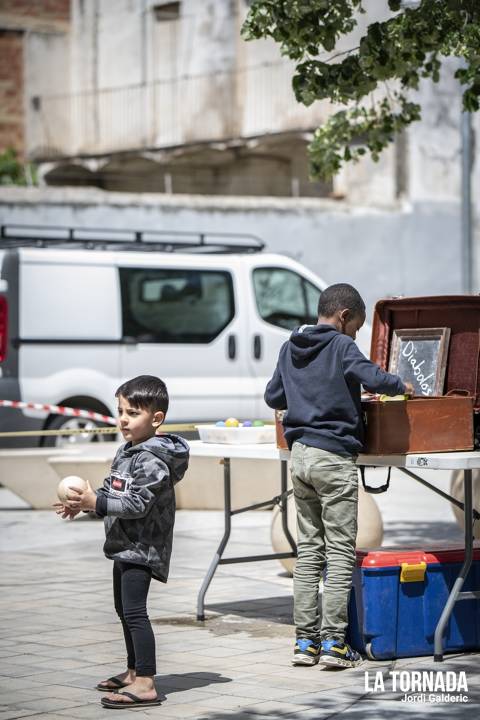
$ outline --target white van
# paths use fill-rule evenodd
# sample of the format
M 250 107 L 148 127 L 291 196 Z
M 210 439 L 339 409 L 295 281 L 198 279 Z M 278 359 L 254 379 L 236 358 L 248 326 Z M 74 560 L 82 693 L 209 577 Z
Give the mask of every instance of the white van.
M 286 256 L 263 253 L 261 240 L 246 236 L 182 235 L 154 232 L 137 233 L 3 226 L 0 243 L 0 398 L 71 406 L 115 415 L 114 392 L 123 381 L 140 374 L 156 374 L 165 380 L 171 398 L 168 422 L 214 421 L 232 416 L 243 419 L 272 419 L 272 412 L 263 402 L 264 388 L 275 366 L 279 349 L 294 326 L 316 322 L 318 297 L 326 284 L 309 270 Z M 58 416 L 46 411 L 0 409 L 0 430 L 36 429 L 91 426 L 92 421 Z M 7 445 L 40 444 L 31 438 Z

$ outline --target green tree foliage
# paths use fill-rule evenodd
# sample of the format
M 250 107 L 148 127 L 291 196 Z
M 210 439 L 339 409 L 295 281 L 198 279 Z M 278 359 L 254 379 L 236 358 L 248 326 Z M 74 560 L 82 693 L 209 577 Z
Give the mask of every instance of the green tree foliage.
M 344 107 L 330 116 L 329 120 L 315 131 L 314 138 L 309 147 L 312 177 L 328 179 L 333 176 L 345 162 L 356 161 L 368 152 L 375 161 L 396 134 L 421 117 L 421 106 L 411 99 L 411 90 L 416 90 L 422 77 L 438 82 L 442 60 L 447 57 L 463 58 L 463 62 L 455 74 L 463 90 L 463 108 L 472 112 L 479 109 L 480 85 L 480 0 L 426 0 L 410 5 L 399 0 L 376 0 L 391 12 L 387 21 L 371 23 L 357 46 L 343 53 L 333 53 L 338 40 L 355 29 L 359 15 L 365 12 L 363 0 L 254 0 L 242 29 L 242 35 L 247 40 L 270 37 L 280 44 L 281 52 L 296 63 L 293 87 L 297 100 L 307 106 L 318 100 L 329 100 Z M 328 60 L 320 60 L 325 52 L 333 54 Z
M 35 168 L 29 164 L 24 165 L 19 161 L 16 150 L 12 148 L 8 148 L 0 153 L 0 186 L 11 185 L 18 185 L 23 186 L 35 184 L 37 180 Z

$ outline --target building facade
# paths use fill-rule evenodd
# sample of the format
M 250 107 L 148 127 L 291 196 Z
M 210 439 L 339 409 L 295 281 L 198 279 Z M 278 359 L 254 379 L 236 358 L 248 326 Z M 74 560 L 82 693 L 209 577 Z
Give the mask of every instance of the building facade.
M 337 269 L 356 283 L 367 272 L 376 276 L 371 295 L 408 292 L 464 290 L 461 272 L 461 93 L 454 75 L 457 64 L 450 60 L 443 66 L 440 84 L 423 81 L 415 95 L 422 106 L 422 117 L 382 154 L 377 164 L 366 158 L 354 165 L 348 164 L 329 184 L 308 181 L 307 145 L 314 131 L 334 110 L 328 102 L 317 102 L 307 109 L 296 102 L 291 86 L 293 64 L 281 56 L 274 41 L 243 42 L 239 32 L 248 9 L 248 0 L 30 0 L 0 0 L 0 51 L 3 55 L 0 112 L 0 148 L 11 145 L 37 164 L 44 185 L 90 187 L 117 192 L 162 194 L 166 202 L 173 194 L 185 197 L 186 208 L 195 206 L 194 196 L 218 196 L 222 222 L 229 216 L 229 229 L 254 217 L 257 230 L 274 248 L 303 260 L 328 280 L 338 277 Z M 303 198 L 319 202 L 306 213 L 289 202 L 288 223 L 276 205 L 259 204 L 254 213 L 249 200 L 229 214 L 221 196 Z M 388 2 L 364 0 L 366 15 L 360 16 L 360 25 L 334 52 L 355 47 L 367 24 L 388 14 Z M 217 223 L 204 209 L 198 217 L 184 213 L 177 216 L 194 223 Z M 480 253 L 473 252 L 474 287 L 480 286 Z M 472 170 L 474 206 L 480 179 L 475 154 Z M 162 209 L 154 219 L 149 208 L 142 226 L 163 223 Z M 345 268 L 338 260 L 346 254 L 356 263 Z M 109 225 L 115 213 L 105 209 Z M 474 131 L 479 130 L 479 118 L 473 117 Z M 118 202 L 105 194 L 105 204 Z M 475 245 L 478 249 L 478 228 L 475 224 Z
M 243 42 L 239 33 L 248 8 L 246 0 L 40 0 L 0 0 L 0 52 L 4 53 L 3 123 L 0 127 L 0 146 L 14 145 L 26 157 L 39 163 L 46 184 L 94 186 L 109 190 L 199 194 L 333 197 L 356 203 L 391 205 L 401 197 L 416 200 L 458 197 L 460 97 L 448 66 L 439 86 L 424 85 L 420 91 L 425 118 L 391 146 L 376 165 L 367 159 L 342 171 L 331 183 L 308 181 L 307 146 L 313 132 L 333 110 L 328 102 L 317 102 L 308 108 L 297 103 L 290 85 L 295 66 L 281 55 L 274 41 Z M 367 24 L 388 14 L 387 3 L 366 0 L 367 14 L 359 16 L 359 27 L 336 48 L 335 53 L 354 47 Z

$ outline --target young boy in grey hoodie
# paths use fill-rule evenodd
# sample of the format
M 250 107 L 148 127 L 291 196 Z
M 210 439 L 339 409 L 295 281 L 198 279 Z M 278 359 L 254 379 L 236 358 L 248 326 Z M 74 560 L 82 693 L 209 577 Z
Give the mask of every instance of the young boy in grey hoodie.
M 56 503 L 57 514 L 73 519 L 80 511 L 92 511 L 104 519 L 106 539 L 103 551 L 107 558 L 113 559 L 113 584 L 115 608 L 122 623 L 127 651 L 127 670 L 98 684 L 96 689 L 110 693 L 101 699 L 104 707 L 125 709 L 134 705 L 150 706 L 160 704 L 154 685 L 156 667 L 154 634 L 147 613 L 147 599 L 151 578 L 167 582 L 172 544 L 175 510 L 174 486 L 183 476 L 188 466 L 189 448 L 185 440 L 175 435 L 159 434 L 159 429 L 165 418 L 169 400 L 166 386 L 159 378 L 143 375 L 122 384 L 117 390 L 119 426 L 126 443 L 119 448 L 113 461 L 109 477 L 105 479 L 103 487 L 95 491 L 88 485 L 85 491 L 69 490 L 67 504 Z

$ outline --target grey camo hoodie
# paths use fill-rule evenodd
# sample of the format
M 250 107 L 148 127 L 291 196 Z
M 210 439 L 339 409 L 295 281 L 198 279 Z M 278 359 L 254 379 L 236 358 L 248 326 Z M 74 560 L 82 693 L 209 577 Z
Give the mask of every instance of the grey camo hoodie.
M 104 480 L 103 487 L 97 490 L 96 514 L 104 518 L 106 539 L 103 551 L 108 558 L 147 566 L 152 570 L 152 577 L 163 582 L 167 581 L 171 554 L 176 506 L 175 502 L 174 485 L 181 480 L 188 466 L 189 456 L 189 446 L 183 438 L 170 434 L 155 436 L 135 446 L 128 442 L 119 448 L 113 461 L 109 477 Z

